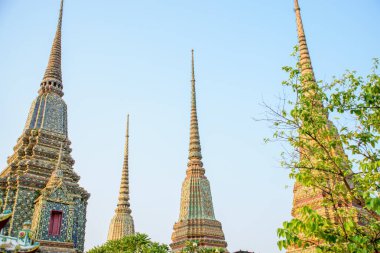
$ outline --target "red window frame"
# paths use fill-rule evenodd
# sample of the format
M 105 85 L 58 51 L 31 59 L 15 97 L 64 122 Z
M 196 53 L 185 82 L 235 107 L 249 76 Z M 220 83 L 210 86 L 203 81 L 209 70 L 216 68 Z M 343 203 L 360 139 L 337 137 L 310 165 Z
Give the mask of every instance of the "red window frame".
M 50 214 L 50 218 L 48 234 L 52 236 L 56 236 L 60 235 L 61 226 L 62 222 L 63 212 L 59 210 L 52 210 Z

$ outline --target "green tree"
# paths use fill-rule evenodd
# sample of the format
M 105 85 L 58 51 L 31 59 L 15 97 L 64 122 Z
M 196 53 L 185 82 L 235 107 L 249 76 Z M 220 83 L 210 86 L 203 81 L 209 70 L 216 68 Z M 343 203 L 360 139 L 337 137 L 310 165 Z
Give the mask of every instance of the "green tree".
M 329 217 L 318 213 L 308 206 L 299 209 L 296 217 L 289 221 L 284 222 L 282 228 L 278 229 L 279 240 L 278 245 L 280 249 L 296 246 L 303 248 L 314 246 L 320 252 L 380 252 L 380 201 L 379 192 L 380 172 L 380 149 L 379 145 L 380 133 L 380 78 L 377 72 L 379 62 L 375 59 L 373 69 L 368 76 L 362 77 L 353 71 L 348 71 L 340 77 L 329 83 L 315 82 L 312 74 L 301 76 L 299 63 L 294 67 L 286 67 L 282 68 L 289 74 L 289 79 L 282 83 L 295 94 L 295 99 L 284 99 L 279 108 L 274 108 L 266 105 L 268 112 L 268 118 L 275 130 L 273 137 L 267 140 L 282 141 L 290 144 L 282 154 L 282 166 L 288 169 L 290 178 L 310 190 L 322 192 L 324 196 L 322 206 L 329 212 Z
M 124 237 L 118 240 L 107 241 L 106 243 L 100 246 L 94 248 L 88 251 L 88 253 L 168 253 L 169 249 L 167 245 L 158 243 L 156 242 L 152 242 L 148 236 L 149 235 L 143 234 L 137 233 L 137 234 Z

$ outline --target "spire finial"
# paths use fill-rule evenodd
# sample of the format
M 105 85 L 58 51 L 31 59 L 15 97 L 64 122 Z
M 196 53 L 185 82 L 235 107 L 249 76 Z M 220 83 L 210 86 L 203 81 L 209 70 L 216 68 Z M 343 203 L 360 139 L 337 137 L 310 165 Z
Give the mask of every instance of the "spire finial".
M 192 56 L 192 82 L 195 82 L 195 78 L 194 63 L 194 49 L 191 50 Z
M 298 0 L 295 0 L 295 10 L 300 9 L 299 6 Z
M 194 50 L 192 48 L 192 70 L 191 89 L 192 87 L 191 96 L 191 112 L 190 133 L 190 137 L 189 154 L 188 158 L 190 163 L 195 161 L 200 162 L 202 158 L 201 151 L 198 122 L 197 116 L 196 99 L 195 83 L 194 62 Z
M 131 213 L 129 201 L 129 158 L 128 160 L 129 152 L 129 113 L 127 116 L 126 133 L 126 137 L 124 151 L 124 160 L 123 164 L 122 175 L 119 193 L 118 204 L 117 203 L 118 208 L 126 208 L 128 213 Z
M 61 60 L 61 38 L 62 22 L 63 10 L 64 0 L 61 0 L 58 22 L 55 37 L 52 46 L 49 59 L 48 65 L 45 72 L 41 85 L 40 93 L 52 91 L 56 93 L 61 96 L 64 96 L 62 91 L 63 87 L 62 83 Z
M 305 77 L 310 76 L 306 79 L 311 79 L 308 81 L 315 81 L 314 71 L 313 70 L 310 56 L 306 40 L 302 19 L 299 5 L 298 0 L 294 0 L 296 17 L 297 29 L 299 45 L 300 63 L 301 71 L 301 75 Z

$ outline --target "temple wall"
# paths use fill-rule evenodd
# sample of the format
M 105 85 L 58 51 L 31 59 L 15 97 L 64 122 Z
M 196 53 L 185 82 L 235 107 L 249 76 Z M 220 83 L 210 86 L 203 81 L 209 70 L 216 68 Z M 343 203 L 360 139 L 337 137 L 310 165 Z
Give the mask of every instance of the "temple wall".
M 10 222 L 9 234 L 16 237 L 18 235 L 18 231 L 22 229 L 22 226 L 24 222 L 32 220 L 34 209 L 34 202 L 38 195 L 38 194 L 35 190 L 27 189 L 29 188 L 18 187 L 15 197 L 14 207 L 12 208 L 13 214 L 12 218 Z
M 76 215 L 76 220 L 73 222 L 77 224 L 75 226 L 74 224 L 73 234 L 73 238 L 74 244 L 78 250 L 83 251 L 84 251 L 85 231 L 86 225 L 86 221 L 87 223 L 86 217 L 87 201 L 78 199 L 77 202 L 75 211 Z

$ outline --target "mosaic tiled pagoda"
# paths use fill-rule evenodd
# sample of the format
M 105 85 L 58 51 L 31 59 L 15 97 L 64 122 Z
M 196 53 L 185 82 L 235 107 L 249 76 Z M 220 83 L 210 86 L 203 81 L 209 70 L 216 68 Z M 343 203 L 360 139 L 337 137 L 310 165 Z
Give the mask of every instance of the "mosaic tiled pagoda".
M 123 164 L 121 181 L 117 207 L 115 211 L 115 214 L 111 221 L 108 234 L 108 240 L 116 240 L 128 235 L 134 234 L 134 222 L 131 213 L 130 205 L 129 200 L 129 166 L 128 162 L 129 150 L 129 114 L 127 120 L 126 137 L 124 151 L 124 160 Z
M 212 247 L 225 248 L 227 247 L 221 223 L 215 219 L 210 184 L 205 175 L 205 170 L 203 167 L 197 115 L 195 86 L 194 63 L 194 51 L 192 51 L 192 69 L 191 92 L 191 112 L 190 135 L 190 143 L 186 177 L 183 183 L 182 188 L 179 220 L 175 223 L 172 235 L 172 242 L 170 245 L 174 252 L 178 252 L 185 247 L 187 241 L 193 240 L 197 240 L 200 247 Z
M 315 99 L 315 91 L 310 84 L 316 85 L 316 81 L 308 48 L 301 16 L 298 0 L 294 0 L 299 48 L 299 61 L 302 80 L 302 86 L 308 99 L 315 105 L 315 110 L 325 114 L 322 101 Z M 308 206 L 324 217 L 331 218 L 331 210 L 322 204 L 323 200 L 325 197 L 321 190 L 306 187 L 297 182 L 296 182 L 293 190 L 294 194 L 292 216 L 298 219 L 298 210 L 304 206 Z M 295 247 L 291 248 L 288 248 L 287 252 L 291 253 L 300 252 L 315 252 L 315 248 L 311 247 L 307 249 L 303 249 Z M 345 156 L 342 146 L 337 146 L 334 153 Z M 326 128 L 332 129 L 336 129 L 332 122 L 328 120 L 328 116 L 326 113 L 327 123 Z M 309 160 L 317 159 L 311 154 L 307 154 Z M 300 160 L 302 158 L 306 154 L 301 154 Z
M 12 210 L 12 217 L 3 232 L 7 235 L 15 237 L 26 221 L 32 221 L 32 230 L 36 241 L 40 242 L 40 252 L 83 252 L 84 244 L 87 202 L 90 195 L 86 190 L 79 186 L 79 177 L 73 169 L 74 161 L 71 155 L 70 142 L 68 138 L 67 119 L 67 106 L 63 99 L 63 88 L 61 68 L 61 36 L 63 4 L 62 0 L 59 15 L 59 19 L 55 36 L 53 43 L 47 68 L 39 89 L 38 96 L 32 103 L 25 127 L 14 148 L 14 153 L 7 159 L 7 167 L 0 173 L 0 198 L 4 199 L 2 210 Z

